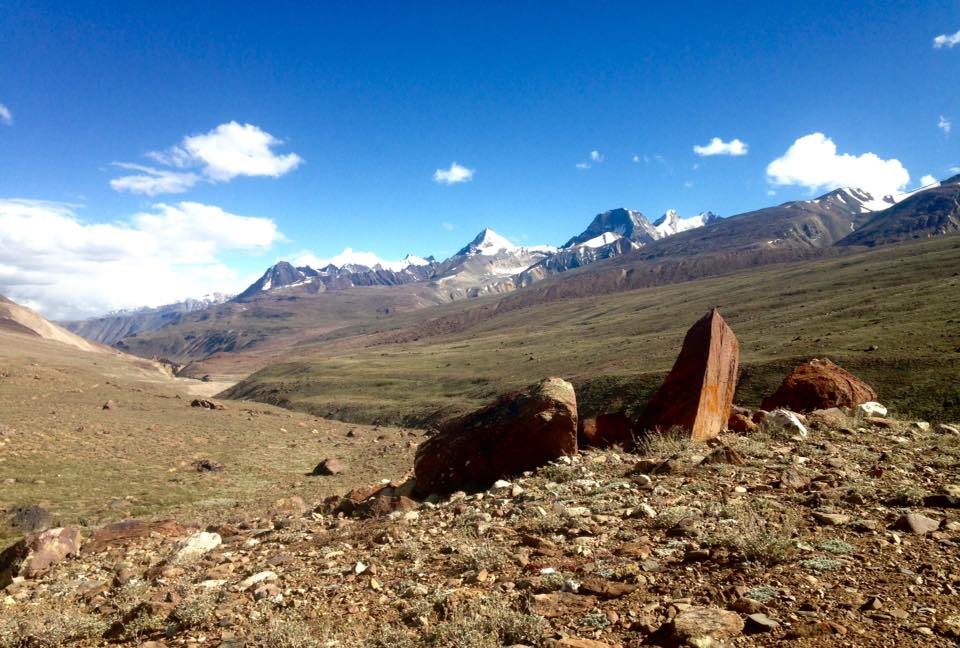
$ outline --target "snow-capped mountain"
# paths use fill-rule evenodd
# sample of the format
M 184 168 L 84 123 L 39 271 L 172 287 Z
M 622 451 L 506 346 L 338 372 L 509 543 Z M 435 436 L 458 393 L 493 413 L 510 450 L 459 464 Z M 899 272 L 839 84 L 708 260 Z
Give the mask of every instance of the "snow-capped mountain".
M 468 256 L 478 254 L 488 256 L 492 256 L 504 251 L 511 251 L 517 248 L 509 240 L 489 228 L 485 228 L 468 244 L 457 252 L 455 256 Z
M 660 235 L 661 238 L 682 232 L 701 227 L 716 221 L 720 218 L 712 212 L 708 211 L 703 212 L 695 216 L 687 218 L 682 218 L 676 210 L 671 209 L 653 223 L 654 227 Z
M 570 239 L 562 248 L 566 249 L 591 241 L 607 233 L 616 234 L 626 238 L 640 245 L 644 245 L 658 239 L 660 235 L 655 228 L 641 212 L 622 208 L 618 208 L 598 214 L 582 233 Z

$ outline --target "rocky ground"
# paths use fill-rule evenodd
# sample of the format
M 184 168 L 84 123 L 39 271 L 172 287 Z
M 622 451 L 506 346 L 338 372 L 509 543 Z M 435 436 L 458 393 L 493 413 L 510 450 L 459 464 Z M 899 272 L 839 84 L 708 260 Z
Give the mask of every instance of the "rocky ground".
M 549 646 L 591 648 L 646 645 L 952 646 L 960 637 L 960 436 L 953 427 L 850 415 L 834 410 L 809 415 L 806 438 L 778 427 L 722 436 L 706 445 L 656 436 L 634 454 L 615 449 L 582 452 L 482 492 L 407 504 L 377 518 L 332 513 L 337 501 L 303 502 L 294 490 L 265 516 L 253 519 L 227 512 L 225 522 L 198 529 L 172 522 L 84 532 L 80 555 L 66 558 L 32 578 L 17 579 L 0 592 L 0 647 L 119 644 L 153 646 L 348 646 L 404 648 L 415 646 Z

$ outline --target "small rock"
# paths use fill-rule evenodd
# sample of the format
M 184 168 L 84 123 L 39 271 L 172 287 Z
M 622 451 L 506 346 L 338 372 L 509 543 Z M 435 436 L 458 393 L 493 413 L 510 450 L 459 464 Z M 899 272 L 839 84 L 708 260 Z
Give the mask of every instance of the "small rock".
M 664 646 L 676 646 L 709 647 L 719 641 L 740 635 L 744 629 L 744 622 L 738 614 L 718 608 L 691 607 L 682 611 L 671 621 L 663 625 L 659 630 L 649 637 L 648 641 Z
M 271 582 L 277 580 L 277 575 L 272 571 L 262 571 L 247 578 L 240 582 L 238 586 L 241 590 L 246 590 L 262 582 Z
M 824 526 L 841 526 L 849 523 L 851 519 L 850 515 L 814 511 L 812 515 L 815 521 Z
M 191 465 L 198 472 L 220 472 L 224 470 L 224 466 L 216 461 L 206 458 L 195 460 Z
M 778 409 L 771 412 L 764 417 L 762 425 L 765 429 L 775 432 L 785 433 L 789 435 L 797 435 L 801 437 L 806 437 L 808 433 L 807 429 L 800 420 L 796 413 L 783 409 Z
M 779 628 L 780 624 L 776 621 L 770 618 L 765 614 L 758 612 L 748 616 L 746 620 L 746 633 L 762 633 L 771 632 Z
M 888 411 L 886 407 L 879 403 L 874 401 L 869 401 L 859 404 L 857 407 L 858 411 L 865 416 L 878 417 L 884 417 L 887 415 Z
M 341 461 L 335 458 L 326 458 L 317 465 L 311 472 L 311 476 L 331 476 L 343 473 L 346 469 L 346 465 Z
M 934 427 L 934 431 L 939 434 L 947 434 L 951 435 L 956 436 L 960 435 L 960 427 L 953 425 L 939 423 Z
M 182 541 L 172 556 L 167 562 L 168 565 L 185 565 L 195 562 L 214 549 L 222 543 L 221 537 L 218 533 L 198 532 Z
M 203 399 L 194 399 L 191 403 L 191 407 L 198 408 L 213 410 L 224 410 L 227 408 L 223 405 L 209 400 Z
M 36 532 L 44 530 L 50 527 L 52 519 L 48 511 L 39 506 L 33 505 L 20 505 L 12 509 L 9 525 L 15 529 L 26 532 Z
M 102 407 L 103 410 L 114 410 L 118 408 L 118 403 L 112 399 L 105 402 Z
M 892 528 L 896 530 L 904 531 L 918 535 L 924 535 L 938 529 L 940 525 L 940 521 L 915 513 L 905 514 L 895 522 Z

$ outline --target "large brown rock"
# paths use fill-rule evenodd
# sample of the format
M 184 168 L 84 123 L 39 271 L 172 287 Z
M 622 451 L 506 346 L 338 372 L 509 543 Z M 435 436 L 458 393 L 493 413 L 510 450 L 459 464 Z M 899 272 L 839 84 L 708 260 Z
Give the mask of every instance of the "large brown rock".
M 827 359 L 814 359 L 797 367 L 782 383 L 774 394 L 764 399 L 761 408 L 765 410 L 786 409 L 797 412 L 810 412 L 814 410 L 838 407 L 851 407 L 876 399 L 876 393 L 871 387 L 855 376 Z
M 558 378 L 548 378 L 527 389 L 502 396 L 493 404 L 442 425 L 437 433 L 421 444 L 417 451 L 415 465 L 416 491 L 424 495 L 434 493 L 441 494 L 461 490 L 475 491 L 488 489 L 496 480 L 536 468 L 563 455 L 574 455 L 577 451 L 577 407 L 574 389 L 570 383 Z
M 71 555 L 79 555 L 81 544 L 80 532 L 76 529 L 67 527 L 50 529 L 27 537 L 0 553 L 0 588 L 9 583 L 13 577 L 33 578 L 42 573 L 56 563 Z
M 717 436 L 725 428 L 730 416 L 739 368 L 739 344 L 737 338 L 715 308 L 694 324 L 686 334 L 680 354 L 660 389 L 655 393 L 640 417 L 638 430 L 667 432 L 672 428 L 680 428 L 687 431 L 693 440 L 706 440 Z

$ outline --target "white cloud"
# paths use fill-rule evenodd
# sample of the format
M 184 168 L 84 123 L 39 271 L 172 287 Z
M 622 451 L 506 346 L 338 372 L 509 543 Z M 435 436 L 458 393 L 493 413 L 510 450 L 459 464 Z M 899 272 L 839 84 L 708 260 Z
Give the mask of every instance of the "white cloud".
M 635 163 L 639 163 L 641 160 L 640 156 L 635 154 L 635 155 L 632 156 L 632 161 Z
M 719 155 L 742 156 L 747 154 L 748 150 L 748 145 L 739 139 L 734 139 L 729 142 L 724 142 L 720 137 L 713 137 L 707 145 L 703 146 L 697 145 L 693 146 L 693 151 L 701 157 Z
M 952 124 L 951 120 L 942 115 L 940 115 L 937 126 L 946 134 L 949 135 L 952 129 Z
M 944 47 L 951 48 L 960 43 L 960 29 L 956 33 L 948 35 L 949 34 L 943 34 L 936 36 L 933 40 L 933 48 L 939 49 Z
M 341 253 L 329 258 L 322 258 L 309 251 L 305 250 L 294 254 L 291 262 L 298 267 L 306 265 L 316 269 L 321 269 L 331 264 L 340 267 L 351 264 L 361 265 L 372 268 L 378 265 L 385 269 L 399 271 L 411 265 L 426 265 L 426 261 L 411 256 L 409 260 L 391 261 L 383 259 L 373 252 L 357 251 L 347 246 Z
M 604 157 L 598 150 L 592 150 L 588 155 L 586 160 L 576 163 L 575 166 L 578 169 L 590 169 L 595 164 L 603 163 Z
M 476 170 L 467 168 L 454 161 L 451 164 L 450 168 L 446 170 L 442 169 L 437 169 L 433 175 L 433 181 L 439 184 L 451 185 L 471 181 Z
M 263 252 L 283 237 L 269 218 L 238 216 L 216 207 L 193 202 L 161 203 L 118 223 L 89 223 L 77 217 L 75 205 L 38 200 L 0 199 L 0 292 L 15 300 L 34 305 L 47 316 L 58 319 L 93 316 L 113 309 L 158 305 L 210 292 L 242 290 L 244 278 L 220 259 L 224 251 Z
M 797 139 L 784 154 L 770 163 L 766 170 L 768 181 L 774 185 L 796 185 L 805 187 L 813 191 L 844 186 L 861 188 L 875 195 L 882 196 L 895 193 L 907 185 L 910 179 L 907 169 L 896 159 L 885 160 L 872 153 L 865 153 L 861 155 L 837 154 L 837 147 L 833 141 L 821 133 L 813 133 Z
M 688 180 L 684 182 L 684 187 L 688 188 L 692 188 L 694 186 L 694 182 L 689 180 Z
M 206 133 L 184 137 L 181 143 L 166 150 L 149 152 L 145 156 L 164 166 L 179 169 L 197 169 L 209 182 L 227 182 L 239 176 L 279 177 L 293 170 L 304 161 L 295 153 L 279 155 L 272 150 L 284 142 L 252 124 L 242 124 L 232 121 L 221 125 Z M 119 162 L 117 166 L 139 170 L 143 175 L 127 176 L 110 182 L 114 190 L 151 195 L 182 192 L 196 184 L 202 177 L 192 172 L 178 172 Z
M 162 194 L 182 193 L 193 187 L 202 178 L 193 172 L 181 172 L 157 169 L 152 167 L 128 163 L 114 163 L 115 166 L 129 170 L 139 171 L 142 173 L 111 179 L 110 185 L 115 191 L 142 194 L 153 197 Z
M 920 187 L 925 187 L 936 183 L 939 181 L 933 176 L 928 174 L 921 177 L 920 182 Z
M 441 225 L 442 228 L 447 231 L 452 231 L 456 228 L 455 227 L 452 223 L 446 222 L 442 222 Z
M 6 125 L 12 125 L 13 121 L 13 117 L 12 113 L 8 107 L 0 102 L 0 122 Z

